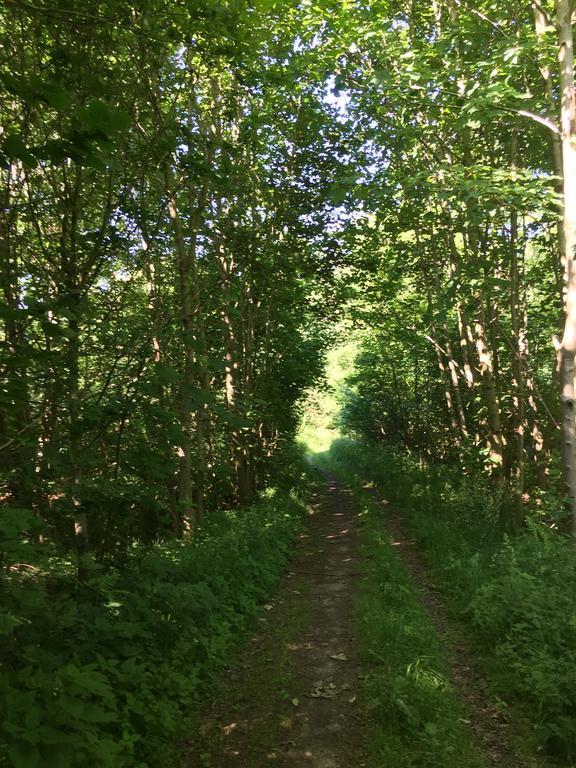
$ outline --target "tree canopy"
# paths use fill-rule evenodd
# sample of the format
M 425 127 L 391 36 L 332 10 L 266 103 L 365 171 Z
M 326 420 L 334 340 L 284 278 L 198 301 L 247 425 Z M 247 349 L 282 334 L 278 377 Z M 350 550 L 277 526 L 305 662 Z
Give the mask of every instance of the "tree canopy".
M 4 630 L 9 636 L 23 621 L 16 595 L 24 570 L 67 577 L 81 589 L 124 568 L 136 550 L 159 542 L 190 541 L 225 509 L 247 507 L 290 472 L 295 436 L 308 391 L 322 376 L 326 351 L 344 331 L 359 343 L 354 372 L 347 380 L 342 419 L 348 431 L 487 478 L 503 499 L 500 524 L 509 532 L 521 530 L 529 518 L 576 535 L 576 269 L 576 122 L 571 3 L 567 0 L 191 0 L 84 0 L 6 0 L 0 16 L 0 485 L 3 577 L 14 587 Z

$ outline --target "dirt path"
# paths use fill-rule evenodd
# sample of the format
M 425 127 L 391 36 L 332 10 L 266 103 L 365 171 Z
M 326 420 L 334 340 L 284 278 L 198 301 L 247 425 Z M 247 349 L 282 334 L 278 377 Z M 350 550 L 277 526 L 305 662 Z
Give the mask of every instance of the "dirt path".
M 357 509 L 352 497 L 332 476 L 327 476 L 327 487 L 315 494 L 289 569 L 260 621 L 262 627 L 256 632 L 236 666 L 227 670 L 212 698 L 212 704 L 191 723 L 189 741 L 184 747 L 180 768 L 363 768 L 368 764 L 364 752 L 367 732 L 362 701 L 365 674 L 357 658 L 354 631 L 354 603 L 360 579 Z M 467 722 L 488 765 L 497 768 L 539 768 L 541 761 L 519 752 L 519 741 L 511 732 L 516 725 L 508 720 L 505 708 L 498 706 L 479 671 L 471 644 L 459 623 L 451 617 L 400 515 L 372 490 L 371 495 L 383 508 L 383 522 L 398 553 L 410 573 L 419 597 L 446 649 L 450 662 L 452 683 L 467 712 Z
M 357 524 L 353 499 L 334 479 L 328 476 L 327 488 L 314 498 L 290 567 L 262 621 L 264 629 L 252 638 L 251 646 L 236 668 L 228 670 L 221 692 L 216 690 L 212 708 L 193 724 L 194 734 L 186 748 L 182 768 L 259 768 L 272 765 L 281 768 L 362 768 L 362 722 L 360 700 L 363 675 L 355 654 L 353 631 L 353 602 L 359 576 L 356 558 Z

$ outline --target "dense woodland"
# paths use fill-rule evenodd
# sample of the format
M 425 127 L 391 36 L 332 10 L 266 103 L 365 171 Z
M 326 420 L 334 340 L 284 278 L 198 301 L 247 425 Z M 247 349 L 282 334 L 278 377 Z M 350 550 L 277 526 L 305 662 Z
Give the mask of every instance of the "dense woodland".
M 433 490 L 438 477 L 453 478 L 452 532 L 469 525 L 472 511 L 490 541 L 531 541 L 526 567 L 547 551 L 548 563 L 522 583 L 535 583 L 559 565 L 541 605 L 576 582 L 569 540 L 576 535 L 576 267 L 576 107 L 571 0 L 194 0 L 6 1 L 0 12 L 0 500 L 2 681 L 0 685 L 0 766 L 142 766 L 154 763 L 208 669 L 217 666 L 282 570 L 301 511 L 307 483 L 295 441 L 301 414 L 320 419 L 311 388 L 324 388 L 324 353 L 348 335 L 358 345 L 353 368 L 338 390 L 340 428 L 362 445 L 384 445 L 376 475 L 396 471 Z M 552 682 L 536 703 L 555 725 L 544 735 L 565 753 L 575 746 L 574 697 Z M 545 663 L 576 658 L 572 603 L 557 605 L 558 643 Z M 479 627 L 500 598 L 493 580 L 474 604 Z M 471 505 L 458 523 L 458 504 Z

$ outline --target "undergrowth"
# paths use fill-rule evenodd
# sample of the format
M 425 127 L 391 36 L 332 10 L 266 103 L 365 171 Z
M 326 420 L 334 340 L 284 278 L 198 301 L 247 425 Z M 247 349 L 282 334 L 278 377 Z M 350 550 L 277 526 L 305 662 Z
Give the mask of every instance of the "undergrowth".
M 379 446 L 363 446 L 342 439 L 333 446 L 329 459 L 351 480 L 375 485 L 380 493 L 401 510 L 435 574 L 443 582 L 449 606 L 469 624 L 488 665 L 499 693 L 511 702 L 527 703 L 537 743 L 549 753 L 559 759 L 562 766 L 572 765 L 576 753 L 576 556 L 566 539 L 533 518 L 523 532 L 511 538 L 502 532 L 498 524 L 502 500 L 486 480 L 480 477 L 465 477 L 448 467 L 426 465 L 410 455 Z
M 382 526 L 381 517 L 373 502 L 364 494 L 356 492 L 364 504 L 362 544 L 365 566 L 359 610 L 361 651 L 371 671 L 367 681 L 366 697 L 369 720 L 374 723 L 370 743 L 370 757 L 375 768 L 386 765 L 402 768 L 478 768 L 486 764 L 476 752 L 463 721 L 464 716 L 448 681 L 448 661 L 429 618 L 421 605 L 407 571 L 396 555 Z
M 276 582 L 286 561 L 305 504 L 295 491 L 282 491 L 263 499 L 253 507 L 212 515 L 192 542 L 159 543 L 151 547 L 135 547 L 121 571 L 95 572 L 87 584 L 77 584 L 64 563 L 46 563 L 44 569 L 12 569 L 4 580 L 0 621 L 1 646 L 0 709 L 0 764 L 20 768 L 141 768 L 159 765 L 168 743 L 178 731 L 184 714 L 216 669 L 222 666 Z

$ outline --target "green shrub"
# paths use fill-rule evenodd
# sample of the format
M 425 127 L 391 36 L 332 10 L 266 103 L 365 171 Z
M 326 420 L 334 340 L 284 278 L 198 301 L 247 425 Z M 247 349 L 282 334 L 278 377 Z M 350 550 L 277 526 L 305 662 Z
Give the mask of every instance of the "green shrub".
M 542 736 L 551 748 L 572 754 L 576 753 L 576 616 L 576 564 L 573 548 L 558 535 L 532 531 L 502 545 L 484 575 L 484 581 L 470 603 L 471 620 L 500 657 L 508 686 L 519 696 L 534 703 L 538 713 Z
M 0 738 L 7 763 L 15 768 L 112 768 L 157 765 L 157 756 L 178 729 L 181 718 L 212 672 L 223 664 L 258 607 L 274 585 L 285 562 L 304 506 L 295 494 L 286 492 L 262 500 L 252 508 L 212 515 L 194 540 L 134 547 L 122 571 L 99 573 L 93 565 L 93 576 L 86 585 L 75 584 L 71 565 L 55 558 L 26 571 L 14 570 L 5 582 L 0 627 L 2 637 L 0 689 Z

